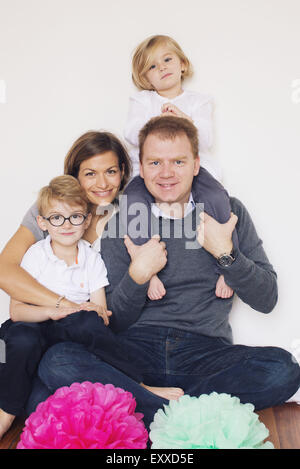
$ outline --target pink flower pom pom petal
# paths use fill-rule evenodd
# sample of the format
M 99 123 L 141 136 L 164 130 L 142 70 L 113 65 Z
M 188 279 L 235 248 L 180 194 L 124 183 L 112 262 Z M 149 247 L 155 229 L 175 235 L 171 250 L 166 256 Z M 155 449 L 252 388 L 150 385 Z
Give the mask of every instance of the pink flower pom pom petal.
M 143 414 L 135 413 L 136 403 L 131 393 L 110 384 L 84 382 L 80 383 L 74 383 L 69 387 L 60 388 L 46 400 L 38 405 L 36 411 L 32 413 L 26 421 L 17 449 L 145 449 L 148 438 L 147 431 L 142 420 Z

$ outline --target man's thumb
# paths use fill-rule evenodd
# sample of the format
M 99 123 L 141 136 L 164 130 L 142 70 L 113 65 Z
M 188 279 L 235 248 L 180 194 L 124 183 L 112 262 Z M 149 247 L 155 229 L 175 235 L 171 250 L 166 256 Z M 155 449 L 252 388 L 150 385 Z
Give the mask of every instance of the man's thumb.
M 229 221 L 230 225 L 231 223 L 232 229 L 234 229 L 237 223 L 238 219 L 237 215 L 235 215 L 232 211 L 230 217 Z
M 129 248 L 135 245 L 134 244 L 133 242 L 128 235 L 124 235 L 124 243 L 127 248 Z

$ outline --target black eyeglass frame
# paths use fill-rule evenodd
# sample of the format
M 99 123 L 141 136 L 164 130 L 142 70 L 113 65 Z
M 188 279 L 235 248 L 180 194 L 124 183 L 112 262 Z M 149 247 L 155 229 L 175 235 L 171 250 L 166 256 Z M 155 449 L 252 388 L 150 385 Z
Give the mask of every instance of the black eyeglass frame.
M 79 213 L 73 213 L 68 217 L 64 217 L 62 214 L 52 215 L 49 217 L 45 217 L 43 216 L 42 218 L 48 221 L 52 226 L 57 227 L 62 226 L 65 222 L 67 220 L 74 226 L 79 226 L 83 224 L 86 219 L 88 215 L 89 214 L 84 215 Z M 83 217 L 83 221 L 77 224 L 72 223 L 71 218 L 75 215 L 79 215 Z M 56 223 L 56 225 L 51 222 L 51 218 L 56 217 L 54 216 L 59 216 L 63 218 L 64 219 L 62 223 L 58 225 Z

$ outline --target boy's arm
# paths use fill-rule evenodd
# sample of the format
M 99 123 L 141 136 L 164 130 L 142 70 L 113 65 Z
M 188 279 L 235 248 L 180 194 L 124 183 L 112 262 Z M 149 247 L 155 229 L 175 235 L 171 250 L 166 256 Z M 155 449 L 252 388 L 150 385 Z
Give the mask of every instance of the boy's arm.
M 109 325 L 109 318 L 112 314 L 112 312 L 107 309 L 106 297 L 105 292 L 105 288 L 103 287 L 95 291 L 90 294 L 90 302 L 88 302 L 83 305 L 81 305 L 84 309 L 93 310 L 97 312 L 99 316 L 103 319 L 105 325 Z
M 101 306 L 105 309 L 107 309 L 107 307 L 105 291 L 104 286 L 103 288 L 99 288 L 99 289 L 95 291 L 90 294 L 90 303 L 100 306 Z

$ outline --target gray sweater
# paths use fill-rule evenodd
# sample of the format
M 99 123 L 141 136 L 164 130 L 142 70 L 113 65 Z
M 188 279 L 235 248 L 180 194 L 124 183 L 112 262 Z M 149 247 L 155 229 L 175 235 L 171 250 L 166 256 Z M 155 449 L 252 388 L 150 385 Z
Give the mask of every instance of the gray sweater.
M 233 299 L 220 299 L 215 296 L 215 287 L 219 273 L 216 269 L 216 260 L 204 249 L 186 249 L 186 242 L 192 242 L 189 237 L 176 237 L 176 232 L 182 232 L 181 226 L 184 220 L 170 220 L 171 236 L 164 237 L 160 230 L 161 238 L 166 244 L 167 254 L 167 264 L 158 275 L 164 284 L 167 293 L 161 300 L 151 301 L 147 296 L 148 283 L 139 286 L 132 280 L 128 272 L 130 259 L 123 241 L 118 232 L 119 213 L 110 220 L 110 228 L 102 238 L 101 253 L 107 268 L 110 285 L 107 289 L 108 308 L 112 310 L 111 326 L 117 333 L 133 325 L 140 327 L 147 326 L 170 327 L 190 332 L 219 337 L 232 341 L 232 333 L 228 318 L 232 305 Z M 235 262 L 228 268 L 219 268 L 219 272 L 223 273 L 226 282 L 242 300 L 256 310 L 265 313 L 271 312 L 277 301 L 277 278 L 272 266 L 269 262 L 250 216 L 242 203 L 234 198 L 230 198 L 232 210 L 238 217 L 237 230 L 239 241 Z M 190 215 L 193 228 L 196 231 L 196 209 Z M 164 219 L 159 219 L 159 230 L 163 229 Z

